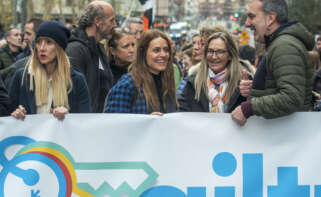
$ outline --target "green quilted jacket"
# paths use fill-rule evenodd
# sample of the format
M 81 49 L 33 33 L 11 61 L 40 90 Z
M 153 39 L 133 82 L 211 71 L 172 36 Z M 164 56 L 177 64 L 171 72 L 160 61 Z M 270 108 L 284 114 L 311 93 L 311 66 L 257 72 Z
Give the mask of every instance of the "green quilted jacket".
M 7 44 L 0 48 L 0 75 L 1 75 L 3 80 L 5 80 L 10 69 L 9 67 L 15 62 L 15 58 L 10 50 L 10 49 Z
M 266 118 L 274 118 L 287 115 L 297 111 L 308 111 L 311 109 L 312 97 L 312 64 L 309 58 L 307 51 L 312 49 L 314 45 L 314 38 L 301 23 L 295 23 L 281 31 L 268 46 L 265 56 L 265 66 L 266 72 L 264 89 L 256 89 L 252 88 L 250 98 L 251 106 L 254 114 Z

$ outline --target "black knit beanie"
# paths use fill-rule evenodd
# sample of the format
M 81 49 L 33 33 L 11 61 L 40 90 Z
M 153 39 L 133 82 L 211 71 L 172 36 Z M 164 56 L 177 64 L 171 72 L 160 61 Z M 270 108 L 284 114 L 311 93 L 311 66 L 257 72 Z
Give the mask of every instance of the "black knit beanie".
M 61 22 L 55 21 L 43 21 L 45 22 L 41 23 L 36 33 L 36 37 L 35 40 L 42 36 L 51 38 L 57 42 L 64 50 L 67 46 L 69 37 L 70 37 L 70 32 Z

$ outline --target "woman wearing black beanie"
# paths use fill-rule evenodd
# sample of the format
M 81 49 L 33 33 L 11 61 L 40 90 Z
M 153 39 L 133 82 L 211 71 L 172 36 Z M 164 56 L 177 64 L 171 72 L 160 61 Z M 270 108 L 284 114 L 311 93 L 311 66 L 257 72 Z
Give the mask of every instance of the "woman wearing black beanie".
M 73 113 L 90 113 L 90 101 L 88 88 L 84 76 L 78 72 L 74 71 L 71 67 L 69 60 L 64 50 L 66 48 L 70 34 L 69 30 L 62 24 L 56 21 L 44 21 L 39 27 L 36 33 L 35 44 L 35 48 L 34 52 L 28 61 L 26 67 L 17 71 L 10 85 L 9 93 L 12 103 L 12 110 L 14 110 L 11 115 L 16 118 L 23 120 L 26 114 L 46 114 L 51 113 L 61 121 L 68 112 Z

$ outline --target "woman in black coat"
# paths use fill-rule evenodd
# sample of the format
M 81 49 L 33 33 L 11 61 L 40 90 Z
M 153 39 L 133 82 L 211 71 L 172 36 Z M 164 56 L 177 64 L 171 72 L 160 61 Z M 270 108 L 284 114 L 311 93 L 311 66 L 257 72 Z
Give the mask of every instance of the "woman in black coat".
M 41 24 L 36 32 L 35 45 L 35 49 L 28 62 L 25 68 L 19 69 L 15 74 L 11 82 L 9 90 L 13 112 L 10 114 L 15 118 L 23 120 L 27 114 L 46 114 L 51 113 L 60 120 L 63 120 L 67 113 L 88 113 L 91 111 L 89 93 L 87 84 L 83 75 L 77 72 L 72 69 L 68 58 L 64 50 L 66 48 L 68 39 L 70 34 L 68 29 L 60 23 L 56 21 L 46 21 Z
M 251 66 L 241 62 L 238 51 L 238 47 L 231 34 L 226 31 L 215 33 L 209 37 L 205 45 L 203 58 L 199 69 L 196 74 L 187 78 L 187 83 L 182 93 L 178 97 L 180 111 L 191 112 L 201 112 L 224 113 L 229 113 L 241 103 L 247 99 L 240 94 L 239 83 L 243 77 L 243 73 L 252 75 L 254 69 L 251 68 Z

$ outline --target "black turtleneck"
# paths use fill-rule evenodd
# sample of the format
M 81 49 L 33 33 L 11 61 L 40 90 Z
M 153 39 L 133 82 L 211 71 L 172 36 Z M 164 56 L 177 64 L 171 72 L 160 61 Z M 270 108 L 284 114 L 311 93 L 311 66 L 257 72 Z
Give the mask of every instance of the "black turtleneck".
M 115 61 L 112 61 L 110 65 L 111 67 L 112 72 L 114 77 L 114 81 L 113 85 L 115 85 L 119 79 L 120 79 L 122 75 L 127 73 L 128 72 L 128 68 L 129 64 L 128 65 L 120 66 L 116 65 Z
M 152 76 L 154 80 L 157 93 L 160 105 L 160 112 L 164 113 L 165 112 L 164 109 L 163 105 L 162 92 L 162 88 L 161 73 L 157 74 L 159 75 L 152 74 Z

